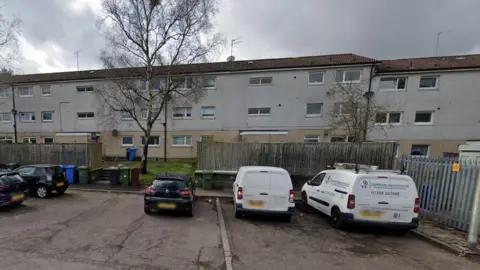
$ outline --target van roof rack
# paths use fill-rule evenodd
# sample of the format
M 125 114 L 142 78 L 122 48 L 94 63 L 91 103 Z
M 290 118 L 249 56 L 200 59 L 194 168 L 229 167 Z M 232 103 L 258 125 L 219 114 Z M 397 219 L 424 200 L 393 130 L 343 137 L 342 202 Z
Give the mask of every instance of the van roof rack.
M 402 170 L 392 170 L 378 169 L 379 166 L 374 165 L 370 165 L 351 163 L 334 163 L 334 169 L 339 170 L 354 170 L 358 174 L 360 170 L 361 171 L 368 174 L 369 173 L 385 173 L 402 174 L 406 174 L 406 171 Z

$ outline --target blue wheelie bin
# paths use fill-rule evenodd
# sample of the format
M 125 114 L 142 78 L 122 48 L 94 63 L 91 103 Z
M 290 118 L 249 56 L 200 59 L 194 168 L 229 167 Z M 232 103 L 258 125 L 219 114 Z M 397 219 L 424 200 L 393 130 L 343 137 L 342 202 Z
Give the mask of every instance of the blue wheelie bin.
M 135 160 L 136 154 L 137 149 L 135 148 L 129 148 L 128 151 L 128 160 L 133 161 Z
M 75 165 L 67 165 L 66 167 L 65 165 L 66 172 L 66 176 L 67 180 L 70 185 L 75 183 L 76 170 L 77 166 Z

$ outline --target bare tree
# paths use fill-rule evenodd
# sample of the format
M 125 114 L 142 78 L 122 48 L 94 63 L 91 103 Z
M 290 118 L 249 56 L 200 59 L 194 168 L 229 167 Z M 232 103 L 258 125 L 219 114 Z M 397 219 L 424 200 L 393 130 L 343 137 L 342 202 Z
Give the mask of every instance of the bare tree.
M 152 128 L 169 103 L 180 104 L 195 102 L 202 96 L 202 78 L 197 74 L 192 74 L 189 69 L 191 63 L 205 62 L 223 42 L 221 35 L 214 33 L 212 20 L 217 11 L 216 0 L 103 0 L 102 4 L 104 15 L 98 24 L 103 28 L 108 45 L 101 53 L 101 60 L 110 73 L 108 82 L 95 88 L 102 104 L 101 112 L 107 124 L 114 125 L 122 117 L 131 119 L 144 132 L 142 163 L 142 173 L 147 173 L 147 160 Z M 168 127 L 164 121 L 164 130 Z
M 0 14 L 0 63 L 3 67 L 7 67 L 10 70 L 13 66 L 14 62 L 18 60 L 19 56 L 19 49 L 18 38 L 20 31 L 21 20 L 14 16 L 10 19 L 7 19 L 4 14 Z
M 370 132 L 375 130 L 384 132 L 386 127 L 388 127 L 388 123 L 382 124 L 377 124 L 386 113 L 387 105 L 377 101 L 373 96 L 373 92 L 366 91 L 363 83 L 337 83 L 329 90 L 332 97 L 337 101 L 328 113 L 331 120 L 330 125 L 331 130 L 346 134 L 351 142 L 361 142 L 366 141 L 367 136 Z

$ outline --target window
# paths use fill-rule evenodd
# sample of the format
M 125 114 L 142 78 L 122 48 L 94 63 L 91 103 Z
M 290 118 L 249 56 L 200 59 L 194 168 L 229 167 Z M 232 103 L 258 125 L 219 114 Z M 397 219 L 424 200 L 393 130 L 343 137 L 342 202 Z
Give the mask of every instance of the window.
M 272 84 L 272 77 L 256 77 L 254 78 L 250 78 L 249 83 L 251 85 L 268 85 Z
M 18 172 L 21 176 L 25 176 L 34 175 L 34 174 L 36 170 L 36 168 L 34 167 L 24 167 L 22 168 L 21 168 L 17 170 Z
M 324 80 L 324 72 L 310 72 L 309 75 L 309 84 L 323 84 Z
M 165 89 L 165 80 L 161 79 L 153 79 L 150 81 L 151 89 L 154 90 L 161 90 Z M 143 81 L 142 86 L 142 90 L 146 90 L 146 81 Z
M 146 109 L 141 109 L 141 118 L 143 119 L 147 119 L 148 113 L 148 109 L 144 108 Z M 156 116 L 156 115 L 158 112 L 158 110 L 154 109 L 152 109 L 151 114 L 152 112 L 152 117 Z
M 213 140 L 213 135 L 201 135 L 200 138 L 200 142 L 212 142 Z
M 412 145 L 410 155 L 415 156 L 422 156 L 427 157 L 429 154 L 429 145 Z
M 78 93 L 93 92 L 94 88 L 93 86 L 77 86 L 76 88 Z
M 149 141 L 149 145 L 152 146 L 159 146 L 159 136 L 150 136 Z M 144 145 L 146 140 L 146 139 L 143 135 L 142 137 L 142 145 Z
M 316 143 L 320 142 L 320 135 L 305 135 L 304 138 L 304 143 Z
M 190 107 L 176 107 L 174 108 L 173 109 L 173 118 L 176 119 L 186 119 L 191 118 L 191 112 L 192 108 Z
M 204 118 L 215 118 L 215 108 L 216 107 L 212 106 L 201 107 L 201 117 Z
M 333 142 L 347 142 L 347 137 L 345 136 L 333 136 L 335 137 L 331 137 L 330 141 Z
M 124 120 L 133 120 L 133 118 L 131 114 L 129 113 L 131 112 L 126 111 L 122 111 L 121 114 L 121 119 Z
M 36 144 L 36 138 L 34 137 L 23 137 L 22 140 L 23 144 L 24 143 Z
M 20 121 L 23 122 L 34 122 L 36 120 L 35 115 L 35 113 L 33 112 L 20 112 Z
M 4 112 L 0 113 L 0 121 L 6 123 L 10 122 L 12 121 L 12 117 L 10 112 Z
M 81 112 L 77 113 L 78 118 L 81 119 L 94 119 L 94 112 Z
M 216 88 L 216 78 L 214 77 L 206 77 L 202 78 L 202 87 L 205 89 L 212 89 Z
M 340 103 L 336 102 L 338 103 L 334 103 L 333 113 L 336 115 L 348 114 L 347 109 L 344 103 Z
M 124 136 L 122 137 L 121 146 L 133 146 L 134 144 L 134 137 L 132 136 Z
M 418 125 L 429 125 L 433 124 L 433 112 L 429 111 L 417 111 L 415 115 L 415 124 Z
M 182 135 L 178 136 L 173 136 L 172 146 L 191 146 L 192 144 L 192 136 Z
M 44 137 L 43 139 L 43 143 L 46 144 L 53 144 L 54 142 L 53 138 L 51 137 Z
M 380 80 L 379 89 L 382 90 L 402 90 L 406 89 L 406 86 L 407 78 L 405 77 L 398 78 L 392 77 L 388 78 L 381 78 Z
M 306 108 L 306 116 L 321 116 L 322 112 L 323 104 L 321 103 L 307 103 Z
M 7 137 L 3 136 L 5 137 L 0 137 L 0 143 L 9 143 L 9 144 L 13 143 L 13 138 L 11 137 L 5 136 Z
M 19 87 L 18 90 L 19 92 L 19 96 L 22 97 L 33 97 L 33 88 L 31 87 Z
M 376 116 L 376 124 L 399 124 L 401 123 L 401 119 L 402 113 L 400 112 L 386 112 L 384 113 L 377 113 Z
M 315 177 L 310 181 L 310 185 L 315 186 L 320 186 L 322 183 L 326 175 L 326 173 L 322 173 L 320 174 Z
M 0 89 L 0 98 L 9 98 L 10 96 L 10 90 L 8 89 Z
M 349 82 L 360 82 L 361 80 L 361 70 L 337 70 L 336 73 L 335 81 L 338 82 L 344 83 Z
M 175 78 L 172 80 L 173 84 L 173 88 L 178 89 L 191 89 L 192 87 L 192 79 L 190 78 Z
M 45 85 L 41 86 L 41 96 L 51 96 L 51 90 L 49 85 Z
M 438 87 L 438 81 L 439 77 L 437 76 L 422 76 L 420 80 L 419 88 L 422 89 L 437 89 Z
M 43 111 L 42 113 L 41 111 L 42 121 L 43 122 L 52 122 L 53 120 L 53 112 L 51 111 Z
M 270 115 L 271 108 L 248 108 L 248 116 L 266 116 Z

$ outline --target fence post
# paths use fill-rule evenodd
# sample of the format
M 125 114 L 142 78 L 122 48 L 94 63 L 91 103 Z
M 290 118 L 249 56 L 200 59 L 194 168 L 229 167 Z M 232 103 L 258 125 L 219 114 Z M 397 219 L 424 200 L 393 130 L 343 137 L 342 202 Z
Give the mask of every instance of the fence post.
M 476 189 L 473 208 L 468 234 L 467 247 L 472 250 L 476 250 L 477 244 L 478 235 L 480 223 L 480 173 L 479 171 L 476 183 Z

